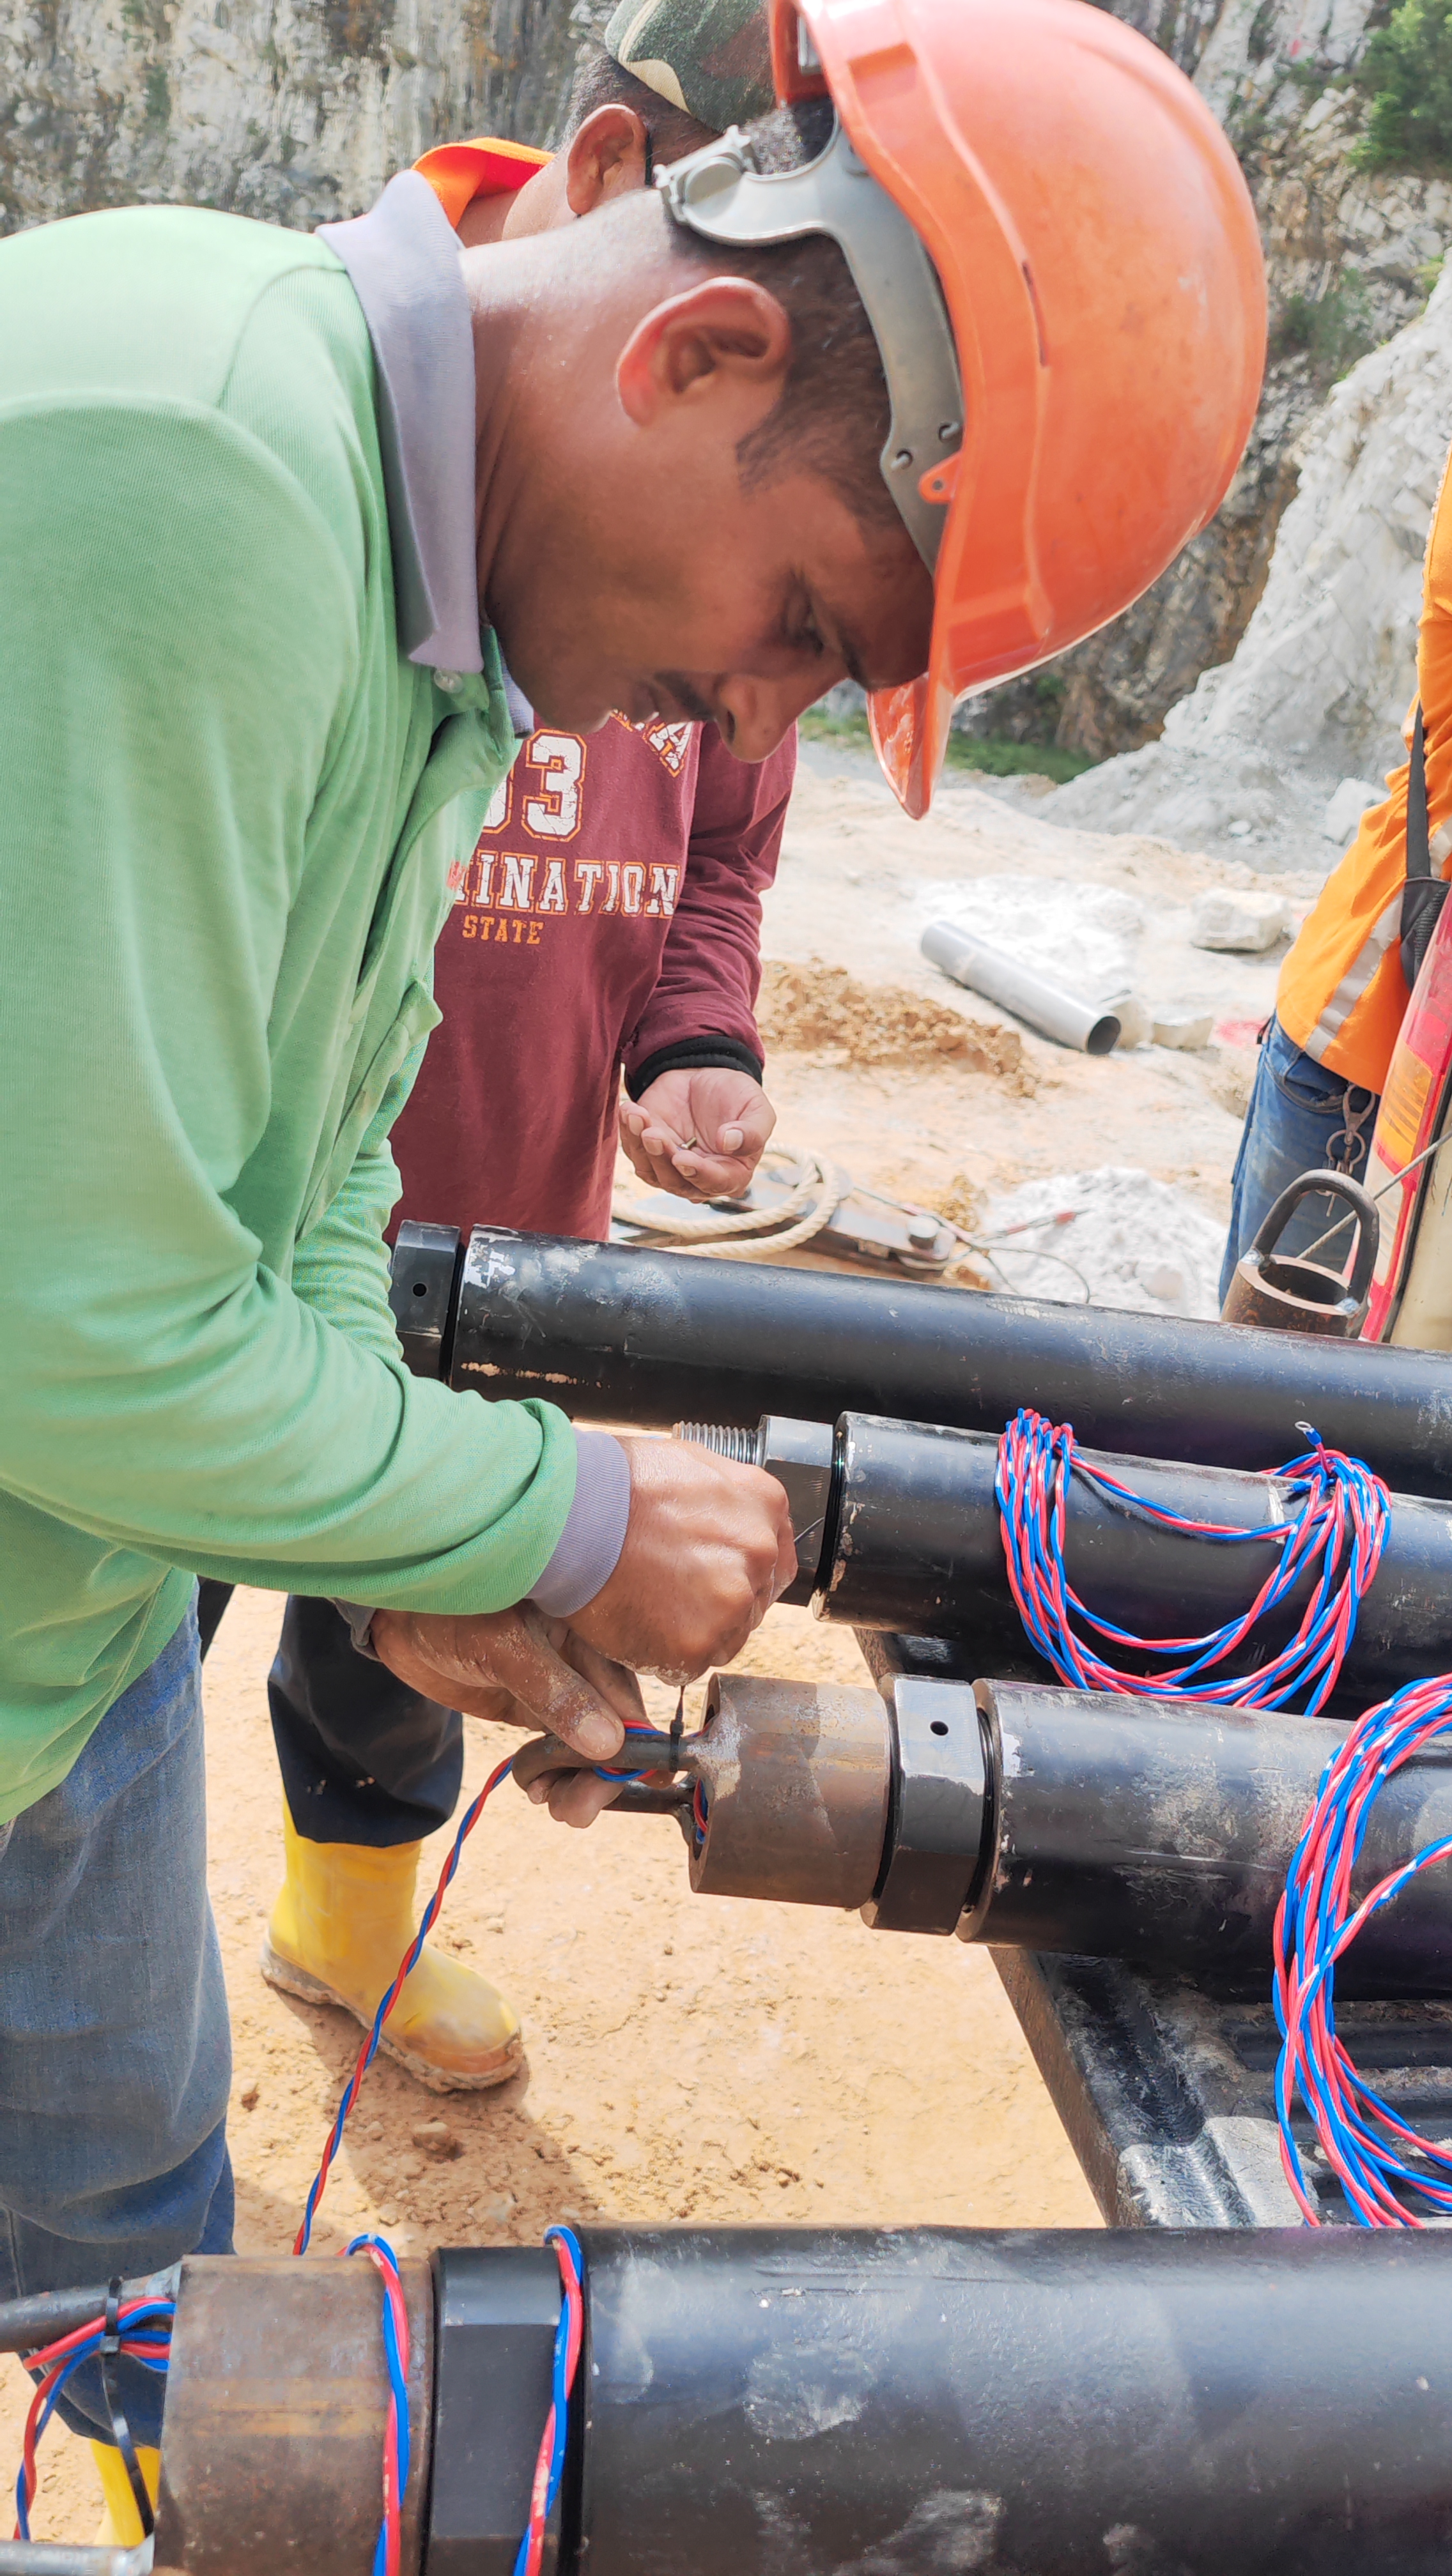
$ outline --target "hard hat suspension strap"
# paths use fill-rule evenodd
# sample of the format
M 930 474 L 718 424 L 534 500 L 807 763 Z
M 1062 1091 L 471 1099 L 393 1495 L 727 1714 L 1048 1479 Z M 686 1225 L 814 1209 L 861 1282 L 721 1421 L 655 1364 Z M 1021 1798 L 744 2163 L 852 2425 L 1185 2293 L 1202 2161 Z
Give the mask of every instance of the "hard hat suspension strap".
M 824 152 L 800 168 L 762 173 L 751 166 L 749 137 L 739 128 L 656 174 L 673 220 L 715 244 L 758 248 L 821 232 L 834 239 L 842 251 L 877 343 L 890 398 L 890 429 L 880 460 L 884 481 L 924 563 L 934 571 L 946 515 L 946 499 L 929 499 L 924 478 L 963 445 L 963 392 L 953 336 L 934 266 L 911 224 L 866 167 L 838 121 Z

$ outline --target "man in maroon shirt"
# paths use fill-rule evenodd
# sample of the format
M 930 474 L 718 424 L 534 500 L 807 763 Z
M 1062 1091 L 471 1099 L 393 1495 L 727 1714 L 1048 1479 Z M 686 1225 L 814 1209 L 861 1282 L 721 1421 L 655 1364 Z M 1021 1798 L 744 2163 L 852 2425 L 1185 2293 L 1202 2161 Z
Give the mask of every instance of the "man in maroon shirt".
M 608 1231 L 617 1136 L 642 1177 L 690 1197 L 744 1189 L 773 1124 L 753 1011 L 759 978 L 760 893 L 774 875 L 796 755 L 791 741 L 757 768 L 733 759 L 713 725 L 655 723 L 640 730 L 617 718 L 591 736 L 535 729 L 485 816 L 435 956 L 435 993 L 444 1015 L 392 1140 L 403 1184 L 398 1216 L 601 1237 Z M 462 1721 L 354 1650 L 346 1624 L 331 1602 L 291 1598 L 268 1691 L 285 1796 L 286 1877 L 262 1947 L 263 1974 L 305 2000 L 339 2004 L 368 2024 L 412 1935 L 419 1844 L 454 1812 L 462 1775 Z M 652 153 L 670 159 L 771 105 L 770 49 L 758 0 L 624 0 L 576 90 L 573 142 L 559 161 L 490 142 L 448 146 L 421 164 L 466 241 L 564 219 L 649 176 Z M 508 2079 L 522 2060 L 518 2019 L 478 1973 L 426 1946 L 396 2005 L 383 2046 L 431 2089 L 475 2089 Z M 203 1641 L 213 1634 L 227 1591 L 203 1585 Z
M 760 893 L 773 878 L 794 765 L 793 745 L 755 767 L 734 760 L 714 727 L 657 723 L 640 732 L 618 717 L 589 738 L 542 729 L 530 735 L 491 809 L 435 955 L 435 994 L 445 1016 L 391 1140 L 403 1182 L 401 1213 L 468 1228 L 480 1222 L 603 1239 L 608 1231 L 618 1131 L 642 1175 L 690 1196 L 743 1188 L 772 1126 L 753 1011 L 759 980 Z M 629 1103 L 617 1111 L 621 1066 Z M 641 1139 L 676 1139 L 648 1153 Z

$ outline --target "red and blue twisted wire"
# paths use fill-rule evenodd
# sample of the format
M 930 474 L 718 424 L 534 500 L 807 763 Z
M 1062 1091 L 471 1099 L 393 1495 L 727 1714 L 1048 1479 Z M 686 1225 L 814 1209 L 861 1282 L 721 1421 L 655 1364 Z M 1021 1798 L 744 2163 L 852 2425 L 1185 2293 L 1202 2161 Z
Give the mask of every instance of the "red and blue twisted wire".
M 105 2319 L 100 2317 L 26 2356 L 26 2371 L 38 2380 L 24 2427 L 22 2463 L 15 2484 L 16 2508 L 15 2540 L 30 2541 L 29 2516 L 37 2488 L 37 2444 L 71 2375 L 101 2351 Z M 176 2302 L 163 2298 L 128 2301 L 119 2309 L 120 2353 L 163 2375 L 169 2361 L 169 2340 Z
M 522 2541 L 516 2576 L 534 2576 L 543 2546 L 543 2531 L 562 2473 L 569 2401 L 577 2365 L 583 2314 L 583 2255 L 571 2230 L 551 2228 L 545 2241 L 555 2242 L 562 2274 L 563 2294 L 555 2363 L 555 2394 L 534 2479 L 530 2526 Z M 377 2010 L 344 2090 L 309 2193 L 293 2251 L 298 2256 L 307 2253 L 318 2208 L 358 2090 L 378 2051 L 386 2023 L 434 1925 L 467 1840 L 492 1795 L 514 1766 L 512 1755 L 496 1766 L 465 1814 L 415 1936 Z M 401 2510 L 408 2477 L 407 2319 L 393 2251 L 379 2236 L 356 2237 L 346 2251 L 366 2250 L 383 2276 L 385 2287 L 384 2335 L 390 2375 L 390 2402 L 384 2466 L 384 2517 L 372 2576 L 397 2576 L 401 2538 Z M 652 1731 L 646 1723 L 626 1721 L 626 1734 Z M 540 2506 L 538 2546 L 532 2545 L 536 2505 Z
M 408 2387 L 411 2337 L 397 2259 L 386 2239 L 371 2233 L 354 2237 L 343 2251 L 364 2253 L 379 2273 L 383 2290 L 382 2329 L 389 2391 L 382 2466 L 383 2515 L 373 2561 L 373 2576 L 400 2576 L 402 2511 L 411 2457 Z M 537 2576 L 547 2522 L 563 2473 L 569 2411 L 583 2331 L 583 2254 L 572 2229 L 551 2226 L 545 2240 L 554 2244 L 561 2272 L 562 2301 L 555 2348 L 553 2397 L 532 2484 L 530 2520 L 520 2545 L 515 2576 Z M 497 1765 L 463 1818 L 419 1928 L 379 2006 L 346 2086 L 309 2193 L 293 2251 L 299 2256 L 307 2252 L 316 2215 L 358 2089 L 379 2048 L 384 2027 L 434 1924 L 468 1838 L 492 1795 L 513 1766 L 513 1755 Z M 16 2538 L 30 2540 L 29 2515 L 37 2483 L 36 2445 L 70 2376 L 100 2350 L 105 2320 L 99 2319 L 26 2358 L 26 2368 L 40 2379 L 28 2415 L 16 2488 Z M 129 2302 L 120 2312 L 121 2352 L 165 2373 L 174 2301 Z M 627 1722 L 626 1733 L 652 1731 L 640 1722 Z M 165 2339 L 153 2321 L 165 2319 Z
M 1170 1699 L 1188 1697 L 1266 1709 L 1283 1707 L 1304 1692 L 1306 1715 L 1318 1712 L 1335 1683 L 1355 1632 L 1359 1605 L 1377 1570 L 1390 1521 L 1390 1497 L 1383 1483 L 1360 1462 L 1315 1444 L 1275 1474 L 1295 1506 L 1287 1521 L 1246 1529 L 1180 1515 L 1137 1495 L 1116 1473 L 1083 1459 L 1070 1425 L 1056 1426 L 1025 1409 L 1008 1426 L 999 1444 L 994 1488 L 1010 1587 L 1026 1631 L 1059 1678 L 1071 1686 Z M 1242 1616 L 1201 1637 L 1141 1638 L 1092 1612 L 1069 1584 L 1064 1562 L 1068 1489 L 1074 1475 L 1112 1504 L 1165 1528 L 1226 1546 L 1279 1541 L 1280 1559 Z M 1315 1577 L 1295 1635 L 1279 1653 L 1248 1676 L 1211 1678 L 1308 1574 Z M 1156 1674 L 1131 1673 L 1112 1664 L 1074 1630 L 1078 1627 L 1143 1655 L 1181 1658 Z
M 411 2452 L 408 2382 L 411 2359 L 411 2343 L 408 2316 L 396 2255 L 385 2239 L 370 2232 L 354 2237 L 343 2250 L 347 2256 L 364 2252 L 379 2274 L 383 2288 L 382 2328 L 389 2389 L 382 2463 L 383 2518 L 375 2550 L 372 2576 L 401 2576 L 402 2509 L 410 2472 Z
M 1370 1916 L 1391 1902 L 1417 1873 L 1452 1856 L 1452 1839 L 1429 1845 L 1355 1901 L 1351 1884 L 1375 1799 L 1388 1777 L 1452 1728 L 1452 1675 L 1408 1685 L 1365 1714 L 1328 1765 L 1293 1859 L 1276 1923 L 1274 2000 L 1281 2041 L 1274 2085 L 1283 2170 L 1306 2223 L 1321 2224 L 1320 2212 L 1306 2176 L 1291 2120 L 1298 2092 L 1355 2221 L 1367 2227 L 1419 2227 L 1425 2223 L 1401 2195 L 1413 2190 L 1435 2212 L 1452 2211 L 1452 2148 L 1422 2137 L 1359 2073 L 1337 2032 L 1334 1995 L 1335 1967 Z
M 1295 1508 L 1280 1528 L 1239 1529 L 1188 1519 L 1135 1495 L 1119 1476 L 1081 1458 L 1071 1430 L 1023 1410 L 1000 1441 L 995 1487 L 1010 1584 L 1028 1635 L 1063 1681 L 1075 1687 L 1272 1709 L 1305 1692 L 1305 1714 L 1316 1714 L 1336 1684 L 1388 1532 L 1391 1500 L 1383 1484 L 1360 1462 L 1316 1444 L 1278 1473 Z M 1335 2027 L 1335 1966 L 1365 1924 L 1422 1870 L 1452 1856 L 1452 1839 L 1428 1846 L 1356 1901 L 1351 1885 L 1374 1799 L 1390 1774 L 1452 1728 L 1452 1675 L 1409 1685 L 1365 1714 L 1327 1767 L 1292 1862 L 1276 1925 L 1275 2009 L 1282 2038 L 1274 2089 L 1283 2168 L 1305 2222 L 1322 2223 L 1291 2124 L 1298 2094 L 1356 2221 L 1364 2226 L 1421 2226 L 1402 2195 L 1413 2190 L 1436 2212 L 1452 2211 L 1452 2149 L 1423 2138 L 1357 2070 Z M 1091 1613 L 1068 1583 L 1064 1562 L 1067 1491 L 1076 1472 L 1099 1493 L 1157 1524 L 1223 1544 L 1280 1538 L 1281 1560 L 1244 1616 L 1201 1638 L 1142 1639 Z M 1241 1679 L 1206 1680 L 1248 1638 L 1257 1622 L 1307 1576 L 1315 1576 L 1296 1635 L 1277 1657 Z M 1074 1623 L 1143 1654 L 1180 1654 L 1185 1661 L 1148 1678 L 1110 1665 L 1074 1632 Z
M 528 2520 L 515 2563 L 513 2576 L 538 2576 L 543 2554 L 548 2519 L 559 2491 L 568 2440 L 569 2409 L 583 2338 L 583 2252 L 571 2227 L 555 2224 L 546 2230 L 545 2241 L 554 2247 L 561 2276 L 562 2298 L 553 2352 L 551 2400 L 533 2476 Z

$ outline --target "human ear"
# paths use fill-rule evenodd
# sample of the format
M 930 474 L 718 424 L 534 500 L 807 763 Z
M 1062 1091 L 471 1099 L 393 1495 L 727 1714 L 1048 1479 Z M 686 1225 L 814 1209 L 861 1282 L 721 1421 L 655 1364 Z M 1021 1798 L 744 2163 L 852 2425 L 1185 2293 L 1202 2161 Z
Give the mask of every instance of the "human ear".
M 645 186 L 649 155 L 649 140 L 644 122 L 635 111 L 621 104 L 606 104 L 585 119 L 570 142 L 566 156 L 566 199 L 571 213 L 579 218 L 616 196 Z
M 778 300 L 753 280 L 713 275 L 655 307 L 635 326 L 616 364 L 616 387 L 627 416 L 638 428 L 650 427 L 672 406 L 730 396 L 740 408 L 764 418 L 780 395 L 791 358 L 791 325 Z

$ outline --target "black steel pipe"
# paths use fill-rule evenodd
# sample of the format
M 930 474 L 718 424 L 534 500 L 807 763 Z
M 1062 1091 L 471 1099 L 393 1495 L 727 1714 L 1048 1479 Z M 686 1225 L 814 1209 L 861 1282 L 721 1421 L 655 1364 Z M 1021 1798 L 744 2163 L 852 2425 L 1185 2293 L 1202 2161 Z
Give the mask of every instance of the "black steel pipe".
M 1452 1356 L 963 1292 L 930 1286 L 477 1229 L 468 1245 L 442 1366 L 454 1385 L 490 1396 L 544 1396 L 577 1417 L 666 1426 L 681 1419 L 751 1426 L 765 1413 L 831 1422 L 846 1408 L 995 1432 L 1026 1402 L 1055 1420 L 1072 1420 L 1082 1442 L 1112 1451 L 1263 1470 L 1294 1453 L 1298 1420 L 1310 1419 L 1329 1443 L 1365 1459 L 1390 1482 L 1417 1492 L 1452 1496 Z
M 1270 1990 L 1275 1912 L 1323 1771 L 1345 1743 L 1346 1726 L 1329 1720 L 1001 1680 L 968 1683 L 897 1673 L 883 1691 L 725 1674 L 713 1679 L 704 1728 L 683 1747 L 683 1775 L 650 1811 L 673 1806 L 683 1827 L 693 1890 L 707 1895 L 859 1909 L 874 1929 L 958 1937 L 1002 1949 L 1108 1958 L 1262 1997 Z M 1452 1873 L 1444 1866 L 1419 1874 L 1365 1925 L 1337 1969 L 1342 1996 L 1452 1995 Z M 1452 1841 L 1452 1753 L 1435 1746 L 1386 1780 L 1371 1808 L 1352 1883 L 1357 1900 L 1423 1850 Z M 521 1779 L 579 1764 L 569 1748 L 549 1738 L 525 1750 Z M 704 1824 L 684 1804 L 693 1781 L 706 1792 Z M 655 1744 L 663 1766 L 678 1759 L 670 1737 Z
M 957 1929 L 962 1939 L 1004 1948 L 1118 1959 L 1214 1984 L 1219 1990 L 1268 1994 L 1276 1908 L 1323 1770 L 1345 1741 L 1345 1727 L 1328 1721 L 980 1681 L 989 1812 L 972 1899 Z M 1337 1967 L 1338 1995 L 1380 1998 L 1452 1993 L 1452 1894 L 1447 1867 L 1419 1872 L 1391 1906 L 1371 1917 Z M 1417 1852 L 1452 1836 L 1452 1757 L 1433 1750 L 1385 1781 L 1371 1810 L 1352 1886 L 1358 1899 Z M 918 1699 L 955 1686 L 916 1683 Z
M 838 1426 L 833 1502 L 827 1516 L 816 1609 L 830 1621 L 960 1642 L 975 1673 L 1053 1679 L 1052 1671 L 1031 1647 L 1009 1588 L 994 1487 L 997 1442 L 986 1435 L 848 1414 Z M 1065 1561 L 1070 1582 L 1095 1613 L 1134 1633 L 1151 1637 L 1205 1634 L 1247 1609 L 1278 1559 L 1276 1543 L 1225 1546 L 1172 1532 L 1101 1497 L 1077 1477 L 1067 1500 Z M 1452 1668 L 1452 1506 L 1397 1494 L 1381 1566 L 1364 1600 L 1331 1713 L 1355 1715 L 1405 1682 Z M 1138 1459 L 1123 1472 L 1145 1498 L 1181 1514 L 1248 1529 L 1268 1525 L 1284 1511 L 1283 1491 L 1272 1479 L 1236 1471 Z M 1308 1576 L 1229 1666 L 1242 1675 L 1269 1660 L 1294 1632 L 1310 1589 Z M 1107 1659 L 1132 1669 L 1130 1651 L 1103 1642 Z
M 1036 2576 L 1443 2576 L 1452 2526 L 1452 2236 L 1365 2233 L 583 2228 L 585 2326 L 560 2506 L 546 2561 L 570 2576 L 965 2576 L 972 2569 Z M 338 2294 L 339 2266 L 195 2258 L 184 2269 L 175 2371 L 163 2426 L 159 2564 L 197 2576 L 356 2576 L 370 2556 L 386 2398 L 375 2282 Z M 432 2373 L 426 2274 L 406 2265 L 414 2350 L 411 2475 L 400 2576 L 508 2565 L 526 2507 L 559 2295 L 543 2257 L 493 2247 L 436 2258 L 456 2279 L 458 2352 Z M 449 2496 L 445 2527 L 416 2508 L 424 2494 Z
M 580 2516 L 590 2576 L 937 2576 L 974 2569 L 1054 2576 L 1441 2576 L 1452 2534 L 1452 2239 L 1303 2233 L 586 2230 L 588 2414 Z

